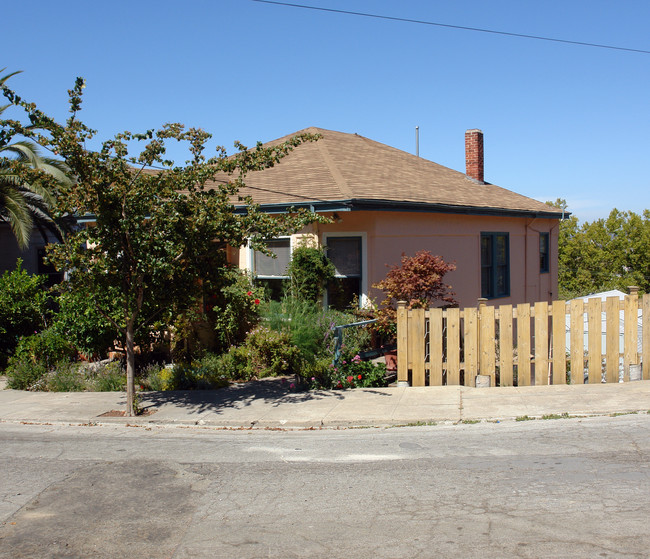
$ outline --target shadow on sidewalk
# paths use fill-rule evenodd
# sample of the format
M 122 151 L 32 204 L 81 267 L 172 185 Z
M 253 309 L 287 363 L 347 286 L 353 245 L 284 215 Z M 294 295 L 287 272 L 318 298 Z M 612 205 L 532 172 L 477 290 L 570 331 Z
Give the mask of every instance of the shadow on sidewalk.
M 258 403 L 262 403 L 274 407 L 289 404 L 298 404 L 304 402 L 335 398 L 341 400 L 345 397 L 342 391 L 324 390 L 300 391 L 291 391 L 290 386 L 292 381 L 285 378 L 267 378 L 243 383 L 236 383 L 218 390 L 198 390 L 147 392 L 141 393 L 143 409 L 159 408 L 165 405 L 170 405 L 190 409 L 195 413 L 206 412 L 221 413 L 227 409 L 238 409 Z

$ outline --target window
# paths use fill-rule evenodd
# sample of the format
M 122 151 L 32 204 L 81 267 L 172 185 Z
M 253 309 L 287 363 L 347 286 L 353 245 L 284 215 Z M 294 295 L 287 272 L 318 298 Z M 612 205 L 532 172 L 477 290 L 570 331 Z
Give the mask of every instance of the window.
M 287 269 L 290 261 L 291 250 L 290 243 L 290 238 L 284 238 L 272 239 L 265 241 L 267 248 L 276 256 L 274 258 L 259 251 L 253 251 L 252 256 L 252 269 L 256 279 L 256 283 L 264 287 L 268 297 L 274 300 L 280 300 L 285 283 L 289 278 Z
M 327 303 L 329 307 L 338 310 L 343 310 L 350 306 L 356 297 L 360 300 L 362 296 L 362 237 L 356 236 L 347 237 L 327 237 L 327 256 L 336 268 L 334 280 L 330 282 L 327 291 Z
M 550 245 L 550 233 L 540 233 L 539 238 L 539 245 L 540 267 L 540 273 L 549 273 L 550 251 L 549 249 Z
M 509 252 L 509 233 L 481 233 L 481 296 L 487 298 L 507 297 L 510 293 Z

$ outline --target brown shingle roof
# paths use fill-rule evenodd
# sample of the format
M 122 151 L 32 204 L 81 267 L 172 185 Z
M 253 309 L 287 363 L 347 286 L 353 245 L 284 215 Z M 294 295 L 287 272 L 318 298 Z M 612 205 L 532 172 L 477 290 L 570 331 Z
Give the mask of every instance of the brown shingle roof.
M 562 211 L 493 184 L 479 184 L 462 173 L 356 134 L 344 133 L 311 127 L 268 143 L 274 145 L 304 132 L 322 135 L 318 141 L 301 144 L 273 168 L 249 173 L 245 179 L 246 187 L 239 194 L 250 195 L 258 203 L 264 205 L 298 205 L 315 203 L 348 201 L 352 207 L 380 205 L 448 211 L 543 214 L 560 217 Z

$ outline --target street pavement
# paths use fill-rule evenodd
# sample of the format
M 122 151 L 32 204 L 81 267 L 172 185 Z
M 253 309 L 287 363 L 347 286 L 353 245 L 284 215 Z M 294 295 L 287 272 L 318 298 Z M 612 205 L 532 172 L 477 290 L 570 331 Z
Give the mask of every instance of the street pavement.
M 0 388 L 0 422 L 46 424 L 109 424 L 191 426 L 238 429 L 301 429 L 377 427 L 484 421 L 501 421 L 562 416 L 591 416 L 636 413 L 650 413 L 650 380 L 613 384 L 477 388 L 458 386 L 430 387 L 396 387 L 292 392 L 289 379 L 272 378 L 232 385 L 221 390 L 193 391 L 139 392 L 141 408 L 145 413 L 136 417 L 121 416 L 125 409 L 126 395 L 122 392 L 83 392 L 63 393 L 18 391 Z

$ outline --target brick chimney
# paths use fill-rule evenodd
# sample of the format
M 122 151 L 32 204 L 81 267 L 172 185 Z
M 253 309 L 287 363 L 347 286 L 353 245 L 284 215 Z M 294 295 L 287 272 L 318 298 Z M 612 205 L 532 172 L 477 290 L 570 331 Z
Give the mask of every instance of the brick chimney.
M 484 185 L 484 160 L 483 137 L 483 131 L 476 129 L 466 130 L 465 137 L 466 165 L 466 175 Z

